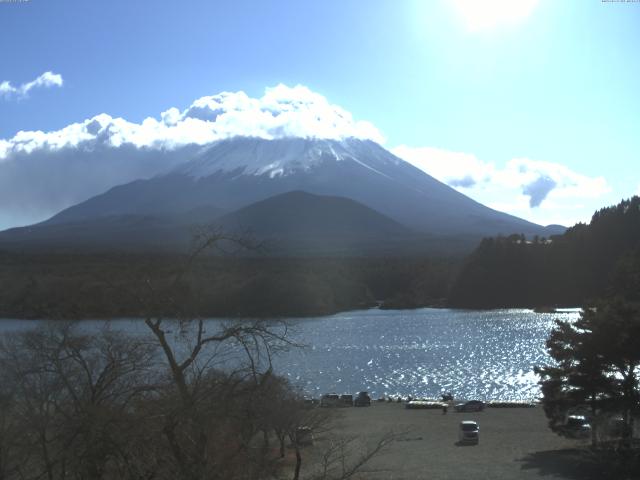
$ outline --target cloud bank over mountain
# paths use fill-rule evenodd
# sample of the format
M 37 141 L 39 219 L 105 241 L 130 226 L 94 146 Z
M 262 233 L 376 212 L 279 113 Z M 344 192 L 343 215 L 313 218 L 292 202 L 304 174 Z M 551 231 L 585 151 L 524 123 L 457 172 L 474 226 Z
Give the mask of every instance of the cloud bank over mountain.
M 114 118 L 104 113 L 54 132 L 30 131 L 19 131 L 12 139 L 0 140 L 0 161 L 10 159 L 13 155 L 41 151 L 56 151 L 67 148 L 90 149 L 100 146 L 117 148 L 127 144 L 137 148 L 174 149 L 188 145 L 202 145 L 237 136 L 245 136 L 272 139 L 291 137 L 301 137 L 339 139 L 350 137 L 373 140 L 379 143 L 384 141 L 383 135 L 370 123 L 365 121 L 355 121 L 350 113 L 338 106 L 330 104 L 327 99 L 303 86 L 288 87 L 283 84 L 267 89 L 263 97 L 255 99 L 242 92 L 224 92 L 216 95 L 199 98 L 183 111 L 173 107 L 161 113 L 160 118 L 148 117 L 139 124 L 120 118 Z
M 202 146 L 236 136 L 244 136 L 271 139 L 294 137 L 341 139 L 352 137 L 384 143 L 385 139 L 379 130 L 370 122 L 353 119 L 352 114 L 304 86 L 278 86 L 266 89 L 263 97 L 253 98 L 242 92 L 226 92 L 200 98 L 184 109 L 172 107 L 155 117 L 149 117 L 137 123 L 103 113 L 55 131 L 20 131 L 11 138 L 0 140 L 0 229 L 28 224 L 43 220 L 63 209 L 109 189 L 116 185 L 154 176 L 187 160 Z M 611 189 L 603 177 L 588 177 L 555 163 L 519 158 L 511 159 L 503 167 L 478 159 L 475 155 L 429 147 L 411 147 L 402 145 L 392 150 L 396 155 L 478 201 L 494 208 L 541 223 L 550 223 L 544 215 L 564 211 L 567 217 L 552 217 L 554 222 L 572 223 L 572 205 L 584 199 L 600 198 Z M 34 80 L 16 88 L 5 81 L 0 86 L 9 95 L 26 95 L 35 87 L 62 86 L 62 76 L 47 72 Z M 532 217 L 533 212 L 540 212 L 539 218 Z
M 226 92 L 200 98 L 183 110 L 173 107 L 161 113 L 159 118 L 149 117 L 138 124 L 103 113 L 56 131 L 20 131 L 13 138 L 0 140 L 0 228 L 31 223 L 42 220 L 62 209 L 100 193 L 115 185 L 155 175 L 187 159 L 190 151 L 199 146 L 240 135 L 272 139 L 290 137 L 312 137 L 338 139 L 353 137 L 383 142 L 383 136 L 370 122 L 354 120 L 350 113 L 338 106 L 330 104 L 326 98 L 300 85 L 294 87 L 278 86 L 266 89 L 262 98 L 252 98 L 243 92 Z M 28 91 L 34 86 L 25 86 L 4 88 Z
M 63 84 L 63 79 L 60 74 L 56 74 L 48 70 L 32 81 L 22 84 L 18 86 L 14 86 L 7 80 L 0 82 L 0 98 L 4 98 L 7 99 L 16 97 L 21 98 L 27 97 L 31 90 L 38 88 L 61 87 Z

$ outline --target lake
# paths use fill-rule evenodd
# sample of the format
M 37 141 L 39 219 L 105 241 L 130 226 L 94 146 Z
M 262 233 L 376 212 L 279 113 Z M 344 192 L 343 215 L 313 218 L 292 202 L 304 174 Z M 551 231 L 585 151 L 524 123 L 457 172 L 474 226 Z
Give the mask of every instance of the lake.
M 554 319 L 576 320 L 580 310 L 570 309 L 551 314 L 519 309 L 480 311 L 436 309 L 401 310 L 389 311 L 373 309 L 305 319 L 288 319 L 293 326 L 293 338 L 308 347 L 289 351 L 275 358 L 275 370 L 287 376 L 292 382 L 314 397 L 326 392 L 349 393 L 366 390 L 375 398 L 382 396 L 438 397 L 441 392 L 449 391 L 459 398 L 514 400 L 533 400 L 540 395 L 533 367 L 551 363 L 545 349 L 545 342 L 554 324 Z M 134 332 L 146 332 L 145 327 L 140 320 L 114 320 L 111 327 Z M 29 328 L 39 323 L 19 320 L 0 320 L 0 332 Z M 103 321 L 87 321 L 86 326 L 91 329 L 103 325 Z

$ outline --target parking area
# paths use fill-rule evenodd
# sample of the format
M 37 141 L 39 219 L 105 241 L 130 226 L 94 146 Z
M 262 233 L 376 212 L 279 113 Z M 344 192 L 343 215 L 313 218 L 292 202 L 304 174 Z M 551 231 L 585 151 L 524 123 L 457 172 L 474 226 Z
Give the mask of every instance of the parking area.
M 584 444 L 585 440 L 571 440 L 562 438 L 549 431 L 543 410 L 539 408 L 488 408 L 481 412 L 459 413 L 451 410 L 446 414 L 436 409 L 405 409 L 403 404 L 373 402 L 370 408 L 338 408 L 333 433 L 345 436 L 353 436 L 373 442 L 387 431 L 403 432 L 385 451 L 374 458 L 361 478 L 372 479 L 460 479 L 464 478 L 487 479 L 539 479 L 542 474 L 551 478 L 587 478 L 591 472 L 579 472 L 578 447 Z M 480 427 L 478 444 L 458 442 L 459 425 L 462 420 L 476 421 Z M 320 437 L 312 449 L 317 453 L 323 449 L 323 441 Z

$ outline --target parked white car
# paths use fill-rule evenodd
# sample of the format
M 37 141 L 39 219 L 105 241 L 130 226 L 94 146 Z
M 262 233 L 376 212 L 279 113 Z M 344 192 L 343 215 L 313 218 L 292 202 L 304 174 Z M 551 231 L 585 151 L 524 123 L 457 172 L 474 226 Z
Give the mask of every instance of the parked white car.
M 460 422 L 458 436 L 459 442 L 464 443 L 479 443 L 479 427 L 477 422 L 468 420 Z

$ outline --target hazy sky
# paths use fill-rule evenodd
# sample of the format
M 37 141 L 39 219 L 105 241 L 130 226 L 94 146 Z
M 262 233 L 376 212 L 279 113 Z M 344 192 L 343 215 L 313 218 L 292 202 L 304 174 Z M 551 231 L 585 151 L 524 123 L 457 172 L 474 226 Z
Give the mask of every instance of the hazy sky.
M 280 89 L 276 103 L 284 97 L 301 94 L 315 109 L 340 107 L 352 115 L 354 126 L 364 126 L 387 148 L 473 198 L 494 207 L 543 224 L 587 221 L 594 210 L 640 192 L 640 2 L 589 0 L 434 0 L 210 1 L 112 0 L 108 1 L 34 0 L 0 3 L 0 207 L 0 228 L 39 220 L 106 187 L 106 176 L 116 183 L 145 172 L 146 164 L 132 153 L 131 162 L 143 162 L 135 168 L 101 152 L 101 167 L 82 169 L 84 190 L 70 191 L 80 171 L 63 163 L 71 150 L 56 150 L 55 141 L 62 133 L 21 135 L 20 131 L 55 132 L 75 123 L 76 139 L 65 143 L 65 149 L 75 148 L 113 119 L 121 117 L 136 126 L 149 116 L 160 121 L 162 111 L 183 115 L 196 99 L 227 91 L 241 93 L 263 105 L 268 87 L 301 85 L 306 89 Z M 224 110 L 244 108 L 233 95 Z M 104 113 L 111 116 L 101 123 L 84 122 Z

